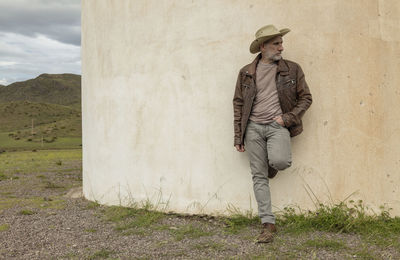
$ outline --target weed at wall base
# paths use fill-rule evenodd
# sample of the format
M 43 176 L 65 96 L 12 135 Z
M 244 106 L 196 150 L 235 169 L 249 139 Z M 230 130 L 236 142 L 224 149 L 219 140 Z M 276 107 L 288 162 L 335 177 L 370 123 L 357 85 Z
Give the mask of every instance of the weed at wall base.
M 400 236 L 400 217 L 390 218 L 389 209 L 381 208 L 381 214 L 367 214 L 369 208 L 365 206 L 361 200 L 356 203 L 350 200 L 350 206 L 343 201 L 337 204 L 329 205 L 319 204 L 318 208 L 314 211 L 301 211 L 297 214 L 294 208 L 286 208 L 277 216 L 277 224 L 284 227 L 285 232 L 294 233 L 298 233 L 312 231 L 325 231 L 339 233 L 347 233 L 360 234 L 363 240 L 384 246 L 394 246 L 400 249 L 400 242 L 398 239 Z

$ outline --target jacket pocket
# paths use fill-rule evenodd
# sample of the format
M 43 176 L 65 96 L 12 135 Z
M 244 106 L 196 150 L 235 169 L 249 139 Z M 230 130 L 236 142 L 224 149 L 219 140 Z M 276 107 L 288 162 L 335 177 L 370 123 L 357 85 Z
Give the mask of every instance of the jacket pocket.
M 294 79 L 290 79 L 285 81 L 282 83 L 283 88 L 287 88 L 290 87 L 288 88 L 295 86 L 296 82 L 296 80 Z

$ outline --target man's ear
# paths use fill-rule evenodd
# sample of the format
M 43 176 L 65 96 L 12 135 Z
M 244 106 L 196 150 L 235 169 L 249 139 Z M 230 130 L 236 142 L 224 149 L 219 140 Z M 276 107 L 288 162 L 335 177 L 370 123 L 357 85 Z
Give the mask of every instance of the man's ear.
M 260 44 L 260 52 L 263 52 L 264 48 L 264 46 L 265 42 L 264 42 Z

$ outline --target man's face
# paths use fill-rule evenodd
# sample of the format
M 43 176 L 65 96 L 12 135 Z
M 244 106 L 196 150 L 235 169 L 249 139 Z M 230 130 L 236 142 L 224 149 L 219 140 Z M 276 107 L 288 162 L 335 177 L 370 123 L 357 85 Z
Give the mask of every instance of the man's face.
M 274 61 L 280 60 L 282 58 L 281 54 L 284 49 L 282 44 L 283 44 L 282 36 L 278 36 L 269 40 L 263 44 L 261 45 L 260 50 L 263 56 L 269 60 Z

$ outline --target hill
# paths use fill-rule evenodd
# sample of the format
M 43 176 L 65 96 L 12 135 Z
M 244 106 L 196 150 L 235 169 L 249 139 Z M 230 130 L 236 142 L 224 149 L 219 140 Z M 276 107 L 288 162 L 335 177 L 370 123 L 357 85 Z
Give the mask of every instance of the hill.
M 27 101 L 41 103 L 47 103 L 63 105 L 67 105 L 80 104 L 81 100 L 81 76 L 74 74 L 42 74 L 35 78 L 20 82 L 16 82 L 6 86 L 0 85 L 0 103 L 15 101 Z
M 81 128 L 81 114 L 79 105 L 65 106 L 56 104 L 40 103 L 35 103 L 27 101 L 15 101 L 17 102 L 0 103 L 0 154 L 2 150 L 51 149 L 79 148 L 81 144 L 81 137 L 82 133 Z
M 79 122 L 79 131 L 73 135 L 80 135 L 80 125 L 81 115 L 80 110 L 75 108 L 56 104 L 39 103 L 35 103 L 27 101 L 15 101 L 17 102 L 0 103 L 0 132 L 5 132 L 28 129 L 29 131 L 32 127 L 32 122 L 34 127 L 37 127 L 48 124 L 63 121 L 70 120 Z M 77 123 L 73 123 L 74 127 L 78 127 Z

